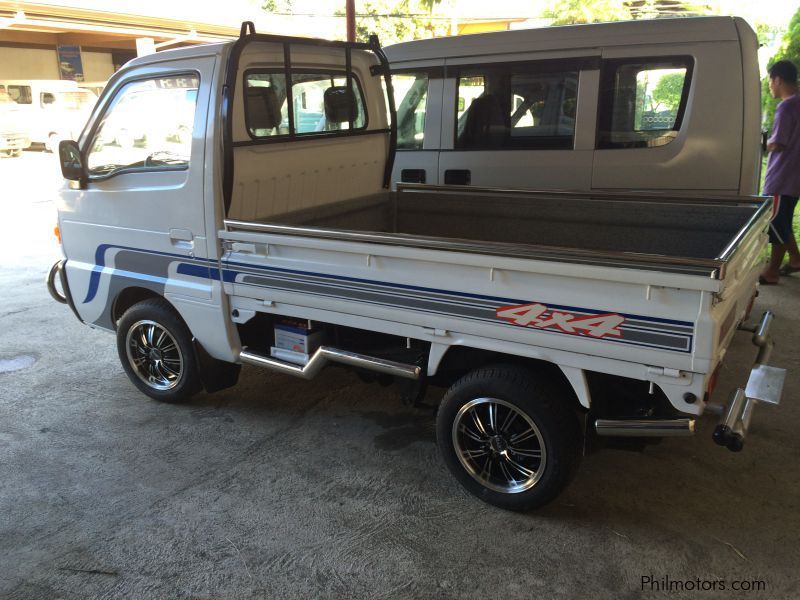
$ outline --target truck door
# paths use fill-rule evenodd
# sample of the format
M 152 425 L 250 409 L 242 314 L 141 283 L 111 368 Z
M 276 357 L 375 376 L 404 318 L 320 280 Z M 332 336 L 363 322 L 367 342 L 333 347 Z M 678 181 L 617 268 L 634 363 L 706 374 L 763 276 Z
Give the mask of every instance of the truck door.
M 442 140 L 439 164 L 439 182 L 443 184 L 519 188 L 588 190 L 590 185 L 595 112 L 593 103 L 583 101 L 597 89 L 587 89 L 597 83 L 590 76 L 590 59 L 448 66 L 444 90 Z
M 397 110 L 398 140 L 392 176 L 392 186 L 402 183 L 437 184 L 442 110 L 443 68 L 409 71 L 401 70 L 392 72 L 392 81 L 395 93 L 395 101 Z
M 127 72 L 125 77 L 115 82 L 103 105 L 98 107 L 80 143 L 88 173 L 88 185 L 82 190 L 73 182 L 62 191 L 60 202 L 61 228 L 65 245 L 67 279 L 76 309 L 84 322 L 113 329 L 113 306 L 121 291 L 134 287 L 152 291 L 160 295 L 207 301 L 211 297 L 204 215 L 204 163 L 205 129 L 215 58 L 211 56 L 171 62 L 168 67 L 142 67 Z

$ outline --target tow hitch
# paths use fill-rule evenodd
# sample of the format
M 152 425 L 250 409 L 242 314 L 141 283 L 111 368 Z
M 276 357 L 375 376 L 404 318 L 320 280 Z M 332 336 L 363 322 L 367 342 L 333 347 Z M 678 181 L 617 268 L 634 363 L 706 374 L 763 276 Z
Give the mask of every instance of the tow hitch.
M 775 405 L 779 404 L 783 389 L 786 374 L 786 370 L 767 365 L 774 345 L 769 333 L 774 316 L 772 312 L 766 310 L 757 326 L 740 326 L 741 330 L 753 332 L 752 343 L 759 348 L 745 388 L 736 388 L 725 406 L 708 404 L 707 411 L 720 415 L 720 419 L 713 433 L 713 438 L 716 443 L 735 452 L 742 450 L 756 404 L 762 402 Z

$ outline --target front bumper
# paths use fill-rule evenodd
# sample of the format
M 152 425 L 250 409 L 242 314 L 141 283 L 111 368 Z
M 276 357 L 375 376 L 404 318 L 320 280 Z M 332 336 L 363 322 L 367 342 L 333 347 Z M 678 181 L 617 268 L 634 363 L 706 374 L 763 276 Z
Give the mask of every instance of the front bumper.
M 48 291 L 53 299 L 60 303 L 68 305 L 79 321 L 83 322 L 74 304 L 66 275 L 65 267 L 67 260 L 63 259 L 53 264 L 46 278 L 46 284 Z M 57 277 L 63 291 L 59 291 L 56 285 L 56 279 Z

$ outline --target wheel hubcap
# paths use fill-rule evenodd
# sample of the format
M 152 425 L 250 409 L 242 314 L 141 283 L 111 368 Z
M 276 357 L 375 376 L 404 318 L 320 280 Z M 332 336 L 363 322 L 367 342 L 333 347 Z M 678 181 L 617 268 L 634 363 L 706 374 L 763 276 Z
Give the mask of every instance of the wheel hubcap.
M 546 463 L 546 451 L 541 433 L 532 419 L 509 402 L 494 398 L 478 398 L 467 403 L 459 410 L 453 423 L 452 434 L 453 445 L 460 462 L 467 472 L 484 487 L 502 493 L 519 493 L 534 487 L 542 476 Z
M 129 363 L 133 371 L 145 384 L 154 389 L 161 391 L 169 390 L 177 386 L 180 381 L 183 370 L 183 357 L 177 343 L 168 330 L 156 322 L 148 320 L 143 320 L 134 324 L 128 331 L 126 338 L 126 350 Z

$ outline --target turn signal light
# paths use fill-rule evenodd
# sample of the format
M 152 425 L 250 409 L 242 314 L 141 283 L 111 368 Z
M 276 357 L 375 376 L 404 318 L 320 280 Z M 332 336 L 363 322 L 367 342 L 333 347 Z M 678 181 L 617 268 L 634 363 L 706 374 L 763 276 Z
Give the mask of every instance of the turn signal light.
M 54 228 L 53 232 L 60 246 L 62 242 L 60 234 L 60 230 L 58 225 L 57 224 Z

